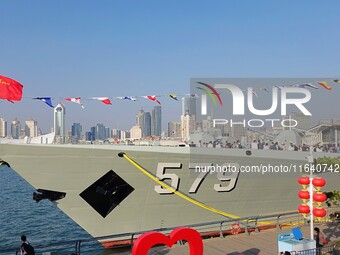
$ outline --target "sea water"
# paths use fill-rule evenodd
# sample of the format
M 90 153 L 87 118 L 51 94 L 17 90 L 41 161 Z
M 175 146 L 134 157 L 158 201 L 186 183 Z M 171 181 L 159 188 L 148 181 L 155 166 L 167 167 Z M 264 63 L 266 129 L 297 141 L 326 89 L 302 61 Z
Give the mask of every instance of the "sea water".
M 36 249 L 36 255 L 41 254 L 45 252 L 53 254 L 70 254 L 75 251 L 75 246 L 76 240 L 92 239 L 90 235 L 68 217 L 51 202 L 44 199 L 38 203 L 33 200 L 33 192 L 36 190 L 10 168 L 1 165 L 0 170 L 0 254 L 14 254 L 21 244 L 20 237 L 23 234 L 27 236 L 28 240 Z M 129 254 L 125 251 L 112 251 L 104 250 L 102 246 L 96 241 L 92 241 L 87 244 L 84 241 L 81 249 L 83 254 Z M 55 245 L 53 244 L 70 241 L 67 245 Z

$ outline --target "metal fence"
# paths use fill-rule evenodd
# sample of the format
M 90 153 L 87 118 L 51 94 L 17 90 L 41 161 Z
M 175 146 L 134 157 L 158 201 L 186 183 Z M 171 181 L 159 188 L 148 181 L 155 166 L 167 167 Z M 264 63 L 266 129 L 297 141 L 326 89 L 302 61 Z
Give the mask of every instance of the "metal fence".
M 60 242 L 45 244 L 34 244 L 36 254 L 49 255 L 81 255 L 108 254 L 103 251 L 103 246 L 99 243 L 105 240 L 112 240 L 123 241 L 119 247 L 120 254 L 128 254 L 128 253 L 133 245 L 134 240 L 140 235 L 146 232 L 151 231 L 163 232 L 164 234 L 168 234 L 174 229 L 180 227 L 187 227 L 195 229 L 201 233 L 202 238 L 209 237 L 218 237 L 225 238 L 225 236 L 232 234 L 258 232 L 265 229 L 272 228 L 281 229 L 282 226 L 295 226 L 308 223 L 299 212 L 285 212 L 287 213 L 282 213 L 263 215 L 259 215 L 234 219 L 230 219 L 222 221 L 217 221 L 181 226 L 177 226 L 166 228 L 151 229 L 138 232 L 132 232 L 106 236 L 77 240 L 71 240 L 64 242 Z M 15 248 L 8 248 L 10 249 L 0 250 L 0 255 L 11 254 L 20 254 L 19 249 Z M 337 253 L 319 253 L 314 250 L 314 253 L 291 253 L 295 254 L 307 255 L 311 254 L 339 254 Z M 340 209 L 338 208 L 329 211 L 329 213 Z M 238 226 L 235 230 L 234 226 Z
M 314 249 L 306 250 L 295 252 L 297 251 L 290 251 L 291 255 L 340 255 L 340 250 L 335 246 L 327 246 L 329 247 L 325 247 Z

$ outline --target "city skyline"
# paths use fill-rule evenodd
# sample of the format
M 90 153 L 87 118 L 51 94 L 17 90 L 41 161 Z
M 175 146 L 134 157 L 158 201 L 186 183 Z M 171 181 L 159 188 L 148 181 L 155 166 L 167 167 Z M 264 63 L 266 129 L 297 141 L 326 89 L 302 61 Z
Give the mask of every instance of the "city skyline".
M 112 128 L 127 130 L 134 124 L 130 111 L 120 118 L 115 115 L 108 114 L 105 118 L 98 117 L 102 112 L 120 109 L 124 109 L 124 105 L 133 105 L 135 110 L 140 109 L 147 109 L 150 114 L 156 114 L 152 112 L 158 107 L 162 107 L 161 121 L 157 125 L 166 127 L 170 121 L 181 121 L 180 112 L 184 115 L 186 113 L 196 116 L 196 110 L 199 117 L 201 108 L 199 107 L 201 94 L 197 94 L 197 92 L 192 91 L 184 95 L 178 95 L 177 101 L 169 97 L 169 95 L 157 96 L 152 100 L 140 98 L 139 103 L 129 100 L 112 100 L 113 105 L 96 104 L 100 107 L 97 114 L 90 114 L 87 109 L 96 105 L 91 102 L 93 104 L 88 104 L 85 110 L 81 108 L 73 102 L 63 102 L 60 100 L 58 105 L 68 108 L 68 114 L 65 118 L 66 123 L 74 122 L 83 124 L 85 128 L 89 128 L 94 123 L 105 123 Z M 327 78 L 192 78 L 189 86 L 195 88 L 202 81 L 207 82 L 212 85 L 225 82 L 237 85 L 245 91 L 248 86 L 258 85 L 253 87 L 257 93 L 253 96 L 255 103 L 259 105 L 260 109 L 265 107 L 272 101 L 272 89 L 276 88 L 271 84 L 277 84 L 283 86 L 290 86 L 296 84 L 315 84 L 317 89 L 309 89 L 312 96 L 307 107 L 311 109 L 312 115 L 310 121 L 314 126 L 321 119 L 337 118 L 336 112 L 329 110 L 333 108 L 333 103 L 338 101 L 337 96 L 340 89 L 340 84 L 333 81 Z M 220 96 L 224 98 L 224 103 L 230 105 L 220 109 L 225 109 L 227 113 L 232 101 L 231 94 L 219 89 Z M 51 129 L 48 125 L 48 120 L 52 119 L 49 117 L 41 121 L 38 119 L 42 133 L 47 133 Z M 318 81 L 326 80 L 332 86 L 332 90 L 327 90 L 318 85 Z M 149 124 L 147 134 L 150 135 L 155 133 L 153 129 L 156 123 Z M 36 102 L 46 109 L 51 110 L 51 108 L 36 100 L 31 100 Z M 162 105 L 156 103 L 157 98 L 162 101 Z M 157 134 L 163 131 L 168 131 L 157 128 Z M 320 108 L 319 105 L 321 99 L 324 107 Z M 298 110 L 291 107 L 290 112 Z M 211 109 L 209 114 L 213 114 L 213 109 Z M 7 111 L 4 115 L 12 113 Z M 262 90 L 264 85 L 266 91 Z M 6 103 L 5 101 L 1 101 L 0 103 Z M 152 116 L 148 116 L 149 121 Z M 278 116 L 277 111 L 274 115 Z M 147 108 L 144 104 L 148 104 Z
M 22 128 L 20 121 L 17 117 L 14 118 L 11 125 L 11 132 L 8 132 L 8 124 L 6 119 L 0 117 L 0 137 L 4 138 L 9 137 L 16 139 L 22 138 L 26 136 L 29 137 L 35 137 L 42 134 L 46 134 L 50 132 L 55 132 L 56 139 L 57 143 L 70 142 L 68 139 L 66 142 L 66 137 L 70 137 L 71 142 L 76 141 L 76 142 L 82 139 L 94 141 L 95 140 L 104 140 L 108 138 L 116 138 L 120 139 L 130 132 L 131 127 L 127 129 L 120 130 L 115 127 L 106 127 L 104 123 L 98 123 L 94 126 L 92 125 L 87 128 L 83 128 L 82 123 L 76 122 L 69 124 L 65 122 L 66 116 L 66 107 L 62 104 L 58 104 L 53 110 L 53 120 L 54 118 L 53 127 L 47 132 L 41 132 L 37 121 L 31 118 L 24 121 L 25 124 Z M 142 109 L 137 113 L 135 125 L 140 126 L 143 130 L 142 138 L 152 135 L 155 136 L 161 136 L 162 132 L 167 133 L 167 130 L 162 130 L 162 110 L 161 106 L 154 106 L 151 112 L 146 112 Z
M 279 126 L 262 128 L 255 130 L 236 125 L 233 126 L 223 125 L 214 126 L 212 117 L 210 116 L 205 120 L 195 121 L 195 114 L 190 115 L 185 110 L 185 115 L 181 115 L 181 122 L 168 122 L 168 131 L 164 130 L 159 138 L 172 139 L 200 146 L 207 146 L 207 142 L 214 138 L 222 139 L 230 144 L 233 142 L 241 141 L 242 146 L 248 146 L 254 139 L 255 141 L 273 139 L 281 139 L 283 132 L 291 130 Z M 136 116 L 136 125 L 131 127 L 130 130 L 121 130 L 107 127 L 102 123 L 93 126 L 87 131 L 83 129 L 81 123 L 73 123 L 71 128 L 67 128 L 64 136 L 62 135 L 64 129 L 63 124 L 66 110 L 62 105 L 58 105 L 54 110 L 55 125 L 59 132 L 54 139 L 47 133 L 45 137 L 41 136 L 34 140 L 34 143 L 40 142 L 69 143 L 77 144 L 102 143 L 120 143 L 131 144 L 139 140 L 154 140 L 156 137 L 148 137 L 148 134 L 142 134 L 142 130 L 138 125 L 139 121 L 145 122 L 145 112 L 148 117 L 148 132 L 150 132 L 151 126 L 154 122 L 149 118 L 155 119 L 155 111 L 161 107 L 155 106 L 151 114 L 140 109 Z M 295 134 L 300 136 L 300 140 L 295 143 L 310 143 L 310 141 L 317 142 L 321 135 L 315 133 L 321 126 L 327 127 L 324 131 L 327 137 L 325 141 L 329 144 L 340 135 L 335 134 L 334 127 L 339 124 L 340 118 L 320 120 L 317 127 L 310 127 L 310 116 L 306 116 L 298 112 L 292 112 L 288 115 L 282 117 L 285 119 L 292 116 L 301 126 L 292 129 L 300 130 Z M 5 143 L 11 141 L 5 138 L 21 139 L 25 143 L 33 138 L 43 134 L 38 129 L 38 125 L 37 121 L 30 119 L 25 121 L 25 126 L 21 126 L 20 121 L 16 118 L 11 122 L 10 129 L 10 135 L 3 137 L 4 130 L 7 128 L 5 119 L 0 118 L 0 138 L 4 138 Z M 298 129 L 302 127 L 309 128 L 307 132 Z M 183 100 L 183 107 L 188 104 Z M 153 127 L 152 133 L 156 131 Z M 301 136 L 300 132 L 305 134 Z M 192 113 L 196 112 L 193 109 Z
M 6 12 L 1 15 L 2 32 L 9 40 L 2 40 L 0 69 L 2 75 L 13 78 L 24 85 L 23 101 L 14 104 L 1 100 L 0 105 L 1 109 L 0 116 L 9 121 L 16 117 L 23 121 L 31 117 L 37 121 L 44 132 L 48 131 L 53 125 L 50 108 L 42 102 L 31 98 L 41 96 L 53 96 L 53 104 L 64 103 L 67 109 L 66 123 L 81 122 L 90 128 L 91 123 L 105 123 L 109 126 L 128 130 L 134 123 L 134 114 L 141 108 L 151 108 L 158 103 L 145 99 L 141 99 L 135 102 L 117 99 L 112 101 L 112 106 L 107 106 L 97 101 L 83 101 L 84 110 L 72 102 L 65 102 L 60 98 L 73 97 L 87 98 L 97 96 L 115 97 L 123 96 L 164 95 L 175 93 L 183 95 L 189 93 L 190 78 L 196 77 L 320 77 L 339 78 L 340 37 L 337 32 L 339 1 L 329 1 L 325 4 L 317 1 L 289 1 L 282 4 L 270 1 L 250 2 L 245 3 L 226 1 L 218 1 L 213 3 L 192 1 L 161 3 L 157 1 L 130 4 L 123 1 L 108 2 L 99 4 L 84 0 L 80 6 L 77 2 L 64 2 L 67 8 L 62 4 L 54 2 L 22 2 L 4 0 L 1 5 Z M 169 98 L 161 98 L 163 121 L 162 126 L 165 127 L 168 121 L 180 121 L 181 103 Z M 332 101 L 337 105 L 338 100 L 333 95 L 330 101 L 323 91 L 320 100 L 329 104 L 324 107 L 329 110 Z M 315 115 L 331 117 L 329 112 L 321 108 L 314 111 Z M 203 20 L 198 13 L 206 13 Z M 239 12 L 248 18 L 240 18 Z
M 62 105 L 67 110 L 68 114 L 65 115 L 66 125 L 66 129 L 69 129 L 75 123 L 81 123 L 84 129 L 89 129 L 95 124 L 100 123 L 104 123 L 108 125 L 109 121 L 105 122 L 104 120 L 89 122 L 89 118 L 86 118 L 82 121 L 77 118 L 73 119 L 73 116 L 69 116 L 70 112 L 69 108 L 77 107 L 77 105 L 73 106 L 73 105 L 68 106 Z M 124 126 L 116 121 L 117 125 L 110 125 L 110 128 L 115 129 L 125 130 L 129 130 L 132 126 L 136 124 L 135 121 L 136 114 L 141 109 L 151 109 L 145 112 L 152 112 L 153 108 L 158 106 L 157 104 L 156 106 L 144 107 L 143 106 L 136 109 L 136 113 L 132 113 L 132 111 L 129 116 L 125 116 L 125 120 L 126 122 Z M 49 133 L 54 127 L 54 119 L 53 114 L 54 108 L 50 108 L 50 115 L 47 122 L 45 118 L 44 121 L 36 121 L 39 123 L 39 127 L 43 133 Z M 0 113 L 0 119 L 6 120 L 7 122 L 16 119 L 23 121 L 26 121 L 25 117 L 19 118 L 20 115 L 16 115 L 11 118 L 7 119 Z M 166 127 L 169 121 L 180 121 L 180 113 L 178 113 L 177 119 L 173 120 L 167 120 L 162 118 L 161 126 Z M 32 119 L 36 120 L 38 119 L 31 116 L 27 119 Z M 132 123 L 130 127 L 128 123 Z M 45 124 L 50 122 L 52 124 Z M 166 131 L 165 129 L 160 131 Z M 163 106 L 162 111 L 163 113 Z
M 186 128 L 187 135 L 182 135 L 182 137 L 189 137 L 189 123 L 193 123 L 196 117 L 196 109 L 198 106 L 196 101 L 197 97 L 186 97 L 181 100 L 182 115 L 175 120 L 166 121 L 166 125 L 163 125 L 165 129 L 159 128 L 165 120 L 162 120 L 161 106 L 156 105 L 148 112 L 143 110 L 143 106 L 137 114 L 135 123 L 131 126 L 126 128 L 118 128 L 115 126 L 111 126 L 107 127 L 107 123 L 102 122 L 95 124 L 98 126 L 92 126 L 96 123 L 92 123 L 89 127 L 84 126 L 83 122 L 65 122 L 67 115 L 65 114 L 66 110 L 65 105 L 59 104 L 54 108 L 54 127 L 44 132 L 41 131 L 40 126 L 37 121 L 30 118 L 29 120 L 21 121 L 16 117 L 11 121 L 0 117 L 0 137 L 5 133 L 10 134 L 14 137 L 18 138 L 24 135 L 32 137 L 42 133 L 44 134 L 48 133 L 52 130 L 56 130 L 56 135 L 59 136 L 66 137 L 67 132 L 74 133 L 73 127 L 76 123 L 80 125 L 80 129 L 83 135 L 87 132 L 93 133 L 90 139 L 96 138 L 95 134 L 99 135 L 99 140 L 103 137 L 115 137 L 110 132 L 114 130 L 125 131 L 129 132 L 132 127 L 136 125 L 142 127 L 142 137 L 153 135 L 160 136 L 159 132 L 167 134 L 171 137 L 170 130 L 176 129 L 176 123 L 179 123 L 183 126 L 182 131 Z M 298 120 L 297 128 L 303 129 L 307 129 L 313 126 L 311 120 L 311 116 L 305 116 L 299 112 L 294 111 L 283 117 L 283 119 L 291 118 Z M 204 130 L 205 120 L 203 123 L 198 125 L 197 128 L 201 125 Z M 11 123 L 10 130 L 6 123 Z M 147 124 L 146 130 L 145 132 L 143 125 Z M 185 119 L 185 115 L 192 116 L 189 118 Z M 323 118 L 318 120 L 316 124 L 322 121 Z M 327 119 L 339 118 L 335 116 Z M 59 109 L 60 114 L 58 116 L 57 109 Z M 155 129 L 156 122 L 159 127 Z M 104 136 L 103 133 L 110 134 Z M 22 125 L 22 127 L 20 123 L 26 123 Z M 79 138 L 79 130 L 78 132 L 78 140 Z M 30 135 L 32 131 L 34 135 Z M 57 121 L 61 124 L 56 124 Z M 141 118 L 139 121 L 139 114 Z M 96 129 L 103 130 L 101 131 L 96 130 Z M 194 119 L 190 118 L 194 116 Z

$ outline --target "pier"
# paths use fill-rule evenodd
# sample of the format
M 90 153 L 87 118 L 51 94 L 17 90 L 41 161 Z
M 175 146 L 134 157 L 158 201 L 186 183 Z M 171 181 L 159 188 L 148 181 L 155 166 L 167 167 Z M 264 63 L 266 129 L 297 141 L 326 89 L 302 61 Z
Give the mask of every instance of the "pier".
M 204 255 L 251 255 L 262 254 L 267 255 L 274 254 L 278 254 L 278 242 L 277 240 L 278 234 L 282 233 L 289 232 L 291 228 L 286 226 L 279 230 L 275 229 L 269 229 L 258 232 L 251 232 L 250 235 L 243 233 L 236 235 L 229 235 L 222 238 L 212 238 L 203 240 L 204 246 Z M 336 241 L 340 241 L 340 223 L 333 222 L 320 225 L 317 225 L 323 232 L 327 238 L 328 244 L 324 247 L 334 245 Z M 156 255 L 189 255 L 189 250 L 187 245 L 174 245 L 171 249 L 164 247 L 155 248 L 151 254 Z M 300 226 L 304 237 L 309 237 L 309 225 Z
M 291 228 L 300 227 L 304 238 L 310 238 L 309 224 L 299 221 L 299 214 L 295 213 L 276 214 L 254 218 L 249 218 L 246 224 L 241 224 L 241 229 L 239 233 L 231 234 L 229 226 L 232 221 L 206 223 L 188 227 L 201 229 L 220 229 L 220 231 L 206 232 L 202 233 L 204 249 L 204 255 L 255 255 L 259 254 L 264 255 L 278 254 L 278 235 L 285 233 L 290 232 Z M 104 237 L 106 238 L 123 238 L 127 241 L 120 246 L 104 249 L 97 238 L 92 238 L 80 240 L 67 240 L 62 242 L 42 244 L 34 243 L 36 254 L 51 255 L 69 254 L 80 255 L 131 255 L 132 245 L 141 233 L 125 233 L 118 235 Z M 324 247 L 322 254 L 340 255 L 340 223 L 339 218 L 331 221 L 329 220 L 314 224 L 323 232 L 328 243 Z M 176 243 L 170 248 L 163 245 L 155 246 L 149 251 L 148 255 L 186 255 L 190 254 L 189 248 L 184 240 L 184 244 Z M 19 247 L 14 247 L 3 250 L 0 250 L 0 254 L 5 255 L 15 254 Z M 274 222 L 276 217 L 276 224 L 264 226 L 256 224 L 265 219 Z M 152 230 L 158 232 L 162 232 L 167 235 L 175 228 L 159 229 Z M 308 255 L 316 253 L 296 253 L 292 252 L 292 255 Z

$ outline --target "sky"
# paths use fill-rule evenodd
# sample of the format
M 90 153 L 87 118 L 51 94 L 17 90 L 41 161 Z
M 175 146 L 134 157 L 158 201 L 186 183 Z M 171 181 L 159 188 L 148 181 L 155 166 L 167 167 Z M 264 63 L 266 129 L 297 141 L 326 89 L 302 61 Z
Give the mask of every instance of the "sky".
M 134 1 L 85 1 L 39 1 L 0 0 L 1 7 L 0 22 L 0 74 L 15 79 L 24 85 L 24 99 L 14 104 L 0 100 L 0 116 L 10 122 L 16 117 L 22 122 L 30 118 L 37 120 L 39 127 L 47 133 L 53 125 L 53 109 L 29 97 L 48 96 L 54 98 L 54 104 L 61 102 L 66 106 L 66 119 L 68 129 L 75 122 L 82 123 L 85 131 L 99 122 L 110 128 L 129 129 L 135 124 L 135 117 L 140 108 L 150 112 L 157 103 L 142 99 L 136 102 L 113 100 L 110 107 L 96 101 L 83 101 L 85 110 L 73 103 L 57 99 L 68 97 L 80 97 L 85 98 L 97 96 L 107 97 L 176 94 L 190 93 L 190 79 L 198 77 L 251 77 L 321 77 L 340 78 L 340 50 L 339 17 L 340 1 L 331 1 L 260 1 L 245 0 L 239 1 L 217 0 L 211 1 L 185 0 L 162 1 L 158 0 Z M 161 98 L 163 118 L 163 130 L 167 130 L 166 121 L 180 121 L 181 103 L 168 98 Z M 338 88 L 331 95 L 321 91 L 319 102 L 328 103 L 324 111 L 316 112 L 321 117 L 331 117 L 329 109 L 339 109 L 339 103 L 334 93 L 340 93 Z

